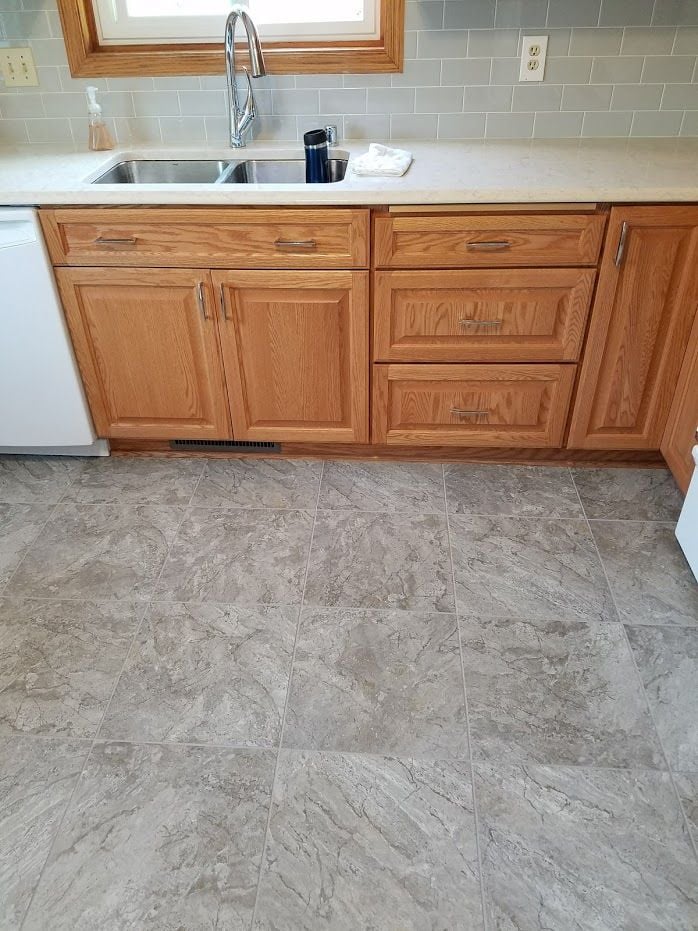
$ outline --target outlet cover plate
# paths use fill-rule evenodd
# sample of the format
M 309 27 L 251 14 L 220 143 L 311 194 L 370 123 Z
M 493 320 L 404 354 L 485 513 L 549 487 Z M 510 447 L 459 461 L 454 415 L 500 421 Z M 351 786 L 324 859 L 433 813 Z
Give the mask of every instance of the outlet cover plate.
M 28 47 L 10 47 L 0 49 L 0 67 L 6 86 L 10 87 L 23 86 L 38 86 L 39 82 L 35 66 L 32 50 Z
M 524 36 L 522 42 L 521 62 L 519 82 L 540 82 L 544 80 L 548 41 L 548 36 Z

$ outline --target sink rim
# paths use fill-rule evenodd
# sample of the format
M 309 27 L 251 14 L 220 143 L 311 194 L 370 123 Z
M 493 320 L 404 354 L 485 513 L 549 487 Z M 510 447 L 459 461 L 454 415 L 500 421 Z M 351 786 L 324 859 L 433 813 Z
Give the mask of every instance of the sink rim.
M 131 158 L 120 159 L 102 170 L 97 176 L 91 179 L 90 184 L 112 184 L 116 186 L 147 184 L 160 184 L 167 186 L 181 184 L 197 184 L 208 185 L 217 183 L 218 179 L 229 170 L 231 162 L 229 158 Z M 170 167 L 190 164 L 218 166 L 217 173 L 209 180 L 205 181 L 179 180 L 145 181 L 128 179 L 124 180 L 102 180 L 109 175 L 126 166 L 139 165 L 153 166 L 162 164 Z

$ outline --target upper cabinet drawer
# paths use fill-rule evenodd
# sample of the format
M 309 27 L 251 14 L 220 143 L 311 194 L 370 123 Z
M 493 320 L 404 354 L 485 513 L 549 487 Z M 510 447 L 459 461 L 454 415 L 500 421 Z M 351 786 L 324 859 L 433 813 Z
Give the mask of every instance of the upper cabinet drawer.
M 91 265 L 253 268 L 334 268 L 367 267 L 369 260 L 369 213 L 360 209 L 290 209 L 222 208 L 206 209 L 139 208 L 49 209 L 40 213 L 53 264 L 87 266 Z
M 441 216 L 378 216 L 375 221 L 375 266 L 390 268 L 539 266 L 596 265 L 599 256 L 606 222 L 605 215 L 596 214 L 548 215 L 460 215 L 446 214 Z

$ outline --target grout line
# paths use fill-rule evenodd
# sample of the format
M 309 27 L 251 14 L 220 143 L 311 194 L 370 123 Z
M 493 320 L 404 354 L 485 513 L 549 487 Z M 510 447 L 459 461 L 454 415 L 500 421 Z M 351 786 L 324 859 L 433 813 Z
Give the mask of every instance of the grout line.
M 289 670 L 286 693 L 279 731 L 277 753 L 271 784 L 269 806 L 262 849 L 261 854 L 252 916 L 250 927 L 254 927 L 256 922 L 262 879 L 267 852 L 277 779 L 282 750 L 287 711 L 290 698 L 297 646 L 305 599 L 305 593 L 307 584 L 319 503 L 325 467 L 325 460 L 323 460 L 318 483 L 316 504 L 308 549 L 301 601 L 298 607 L 298 614 Z
M 445 468 L 442 463 L 443 489 L 446 517 L 448 548 L 451 573 L 456 624 L 461 672 L 468 750 L 473 808 L 473 817 L 481 902 L 483 927 L 486 931 L 488 925 L 481 849 L 480 842 L 480 829 L 476 796 L 475 777 L 468 697 L 463 656 L 463 649 L 458 609 L 456 595 L 456 585 L 448 507 Z
M 593 534 L 590 521 L 586 520 L 589 530 L 612 600 L 617 615 L 621 623 L 624 641 L 629 652 L 632 665 L 635 671 L 638 683 L 645 700 L 647 711 L 659 746 L 661 751 L 672 788 L 683 819 L 689 845 L 693 852 L 696 859 L 698 859 L 698 846 L 693 836 L 689 822 L 674 778 L 674 774 L 659 730 L 636 658 L 630 640 L 626 626 L 622 621 L 617 599 L 607 574 L 606 567 Z

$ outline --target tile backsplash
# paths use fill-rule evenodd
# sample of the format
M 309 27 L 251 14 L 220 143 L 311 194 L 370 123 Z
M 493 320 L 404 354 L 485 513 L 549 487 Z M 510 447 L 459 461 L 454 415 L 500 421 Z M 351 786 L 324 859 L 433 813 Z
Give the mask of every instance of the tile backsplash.
M 333 75 L 271 76 L 255 83 L 260 116 L 254 131 L 257 139 L 297 140 L 307 128 L 330 122 L 338 124 L 341 138 L 374 140 L 399 139 L 435 139 L 698 136 L 698 0 L 408 0 L 404 73 L 389 75 Z M 72 79 L 69 72 L 55 0 L 0 0 L 0 44 L 31 44 L 40 80 L 39 88 L 7 89 L 0 78 L 0 142 L 61 143 L 83 147 L 87 136 L 84 89 L 89 82 L 99 85 L 105 114 L 119 143 L 193 143 L 226 144 L 227 126 L 223 76 L 145 78 Z M 549 35 L 547 74 L 542 84 L 519 84 L 518 79 L 521 36 L 532 31 Z

